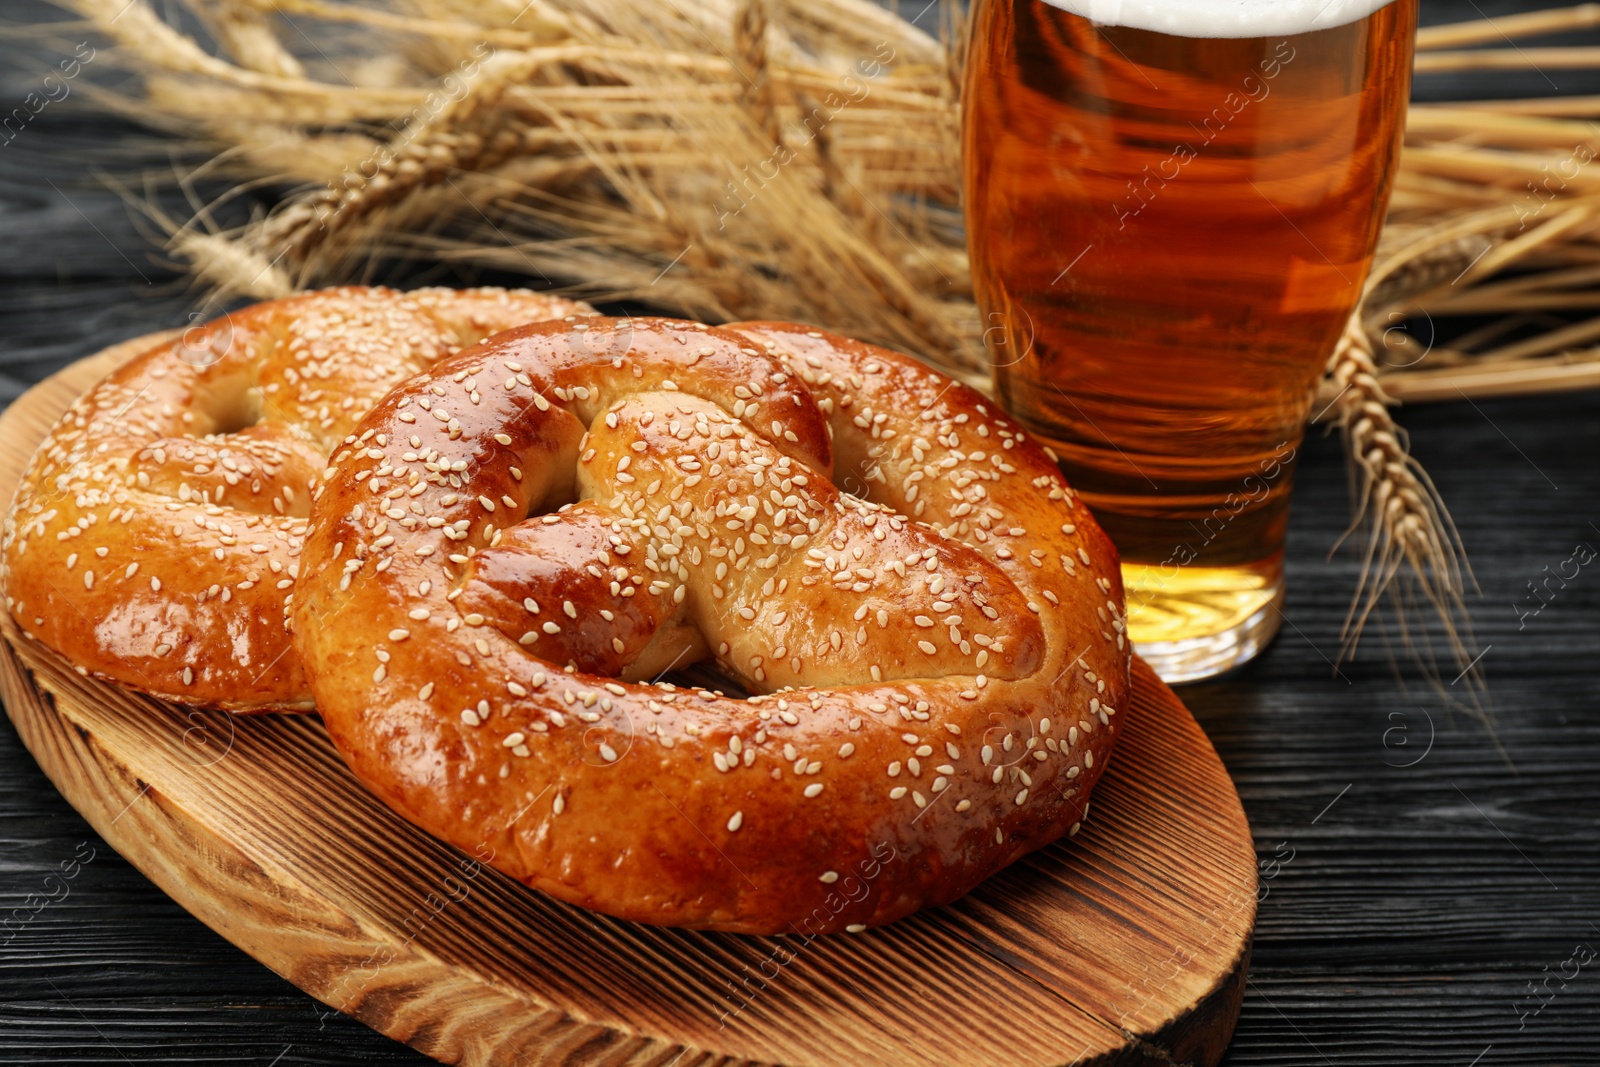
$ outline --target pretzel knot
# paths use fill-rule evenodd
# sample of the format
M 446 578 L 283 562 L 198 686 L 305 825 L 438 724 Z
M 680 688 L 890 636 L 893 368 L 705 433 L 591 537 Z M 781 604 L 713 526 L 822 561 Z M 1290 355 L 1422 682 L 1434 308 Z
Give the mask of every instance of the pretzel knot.
M 75 403 L 41 445 L 21 480 L 2 543 L 6 607 L 24 630 L 72 660 L 82 674 L 94 673 L 181 703 L 253 711 L 310 707 L 311 697 L 284 628 L 286 595 L 297 573 L 310 493 L 331 452 L 378 399 L 406 377 L 501 329 L 535 320 L 587 313 L 587 306 L 526 291 L 425 289 L 410 293 L 351 286 L 255 305 L 174 335 L 120 367 Z
M 975 393 L 899 354 L 787 324 L 750 323 L 722 329 L 664 319 L 596 319 L 515 329 L 460 354 L 389 394 L 342 444 L 317 491 L 293 613 L 294 638 L 331 735 L 355 773 L 401 814 L 529 884 L 569 902 L 640 921 L 747 932 L 823 932 L 878 924 L 959 896 L 996 869 L 1078 827 L 1115 734 L 1129 669 L 1116 555 L 1046 454 Z M 647 680 L 709 656 L 750 698 Z

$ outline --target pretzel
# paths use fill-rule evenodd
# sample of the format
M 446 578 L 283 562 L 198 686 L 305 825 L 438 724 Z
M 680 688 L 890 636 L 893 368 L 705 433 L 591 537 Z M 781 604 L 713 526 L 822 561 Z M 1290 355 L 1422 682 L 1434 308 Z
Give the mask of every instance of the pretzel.
M 332 450 L 376 401 L 403 379 L 498 330 L 539 319 L 587 313 L 587 306 L 526 291 L 429 289 L 410 293 L 347 287 L 254 305 L 167 339 L 122 366 L 76 402 L 41 445 L 22 477 L 0 546 L 6 607 L 22 629 L 73 661 L 81 674 L 95 674 L 179 703 L 244 711 L 311 708 L 310 694 L 285 630 L 285 598 L 297 571 L 311 489 Z
M 722 329 L 666 319 L 597 319 L 514 329 L 446 361 L 385 397 L 337 451 L 314 497 L 302 577 L 293 595 L 292 631 L 330 735 L 355 774 L 398 813 L 535 888 L 572 903 L 635 921 L 753 933 L 856 931 L 959 896 L 997 869 L 1079 827 L 1112 744 L 1129 684 L 1118 557 L 1047 455 L 981 396 L 900 354 L 801 327 L 755 322 Z M 755 695 L 746 699 L 651 679 L 704 657 Z

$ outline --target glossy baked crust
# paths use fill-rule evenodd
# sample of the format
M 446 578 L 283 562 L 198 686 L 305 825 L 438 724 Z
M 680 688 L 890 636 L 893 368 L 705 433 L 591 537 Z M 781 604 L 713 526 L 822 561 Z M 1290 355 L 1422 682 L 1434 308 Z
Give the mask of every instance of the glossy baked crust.
M 518 328 L 459 354 L 387 395 L 336 451 L 316 493 L 292 612 L 294 639 L 331 736 L 356 775 L 400 814 L 536 888 L 576 904 L 647 923 L 766 933 L 813 933 L 873 926 L 957 897 L 1003 866 L 1077 828 L 1109 755 L 1127 697 L 1129 659 L 1116 554 L 1046 454 L 979 394 L 899 354 L 793 325 L 754 322 L 721 329 L 667 319 L 595 319 Z M 705 655 L 758 696 L 741 699 L 649 680 Z
M 228 313 L 137 356 L 79 399 L 41 445 L 23 476 L 6 523 L 0 558 L 7 608 L 23 630 L 72 660 L 83 671 L 180 703 L 245 711 L 309 709 L 311 697 L 285 628 L 285 598 L 297 573 L 311 489 L 332 450 L 378 400 L 400 381 L 494 332 L 526 322 L 589 313 L 587 306 L 527 291 L 427 289 L 406 293 L 354 286 L 264 303 Z

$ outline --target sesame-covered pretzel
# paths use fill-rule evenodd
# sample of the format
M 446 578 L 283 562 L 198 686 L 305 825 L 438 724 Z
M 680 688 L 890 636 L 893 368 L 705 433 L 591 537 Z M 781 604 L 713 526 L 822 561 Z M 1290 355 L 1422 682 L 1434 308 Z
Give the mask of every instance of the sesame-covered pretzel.
M 310 695 L 285 629 L 285 601 L 297 571 L 310 493 L 331 452 L 375 402 L 406 377 L 499 330 L 527 322 L 589 313 L 586 305 L 525 291 L 427 289 L 408 293 L 353 286 L 263 303 L 230 313 L 149 349 L 112 373 L 73 405 L 38 449 L 22 478 L 5 526 L 0 558 L 7 608 L 22 629 L 72 660 L 81 673 L 98 675 L 180 703 L 242 711 L 310 708 Z
M 447 361 L 387 396 L 338 449 L 317 492 L 292 611 L 294 637 L 331 736 L 356 775 L 406 818 L 461 847 L 493 849 L 492 865 L 560 899 L 637 921 L 735 931 L 814 933 L 870 926 L 955 898 L 1004 865 L 1076 828 L 1108 755 L 1127 692 L 1129 659 L 1116 554 L 1045 454 L 979 395 L 902 355 L 801 327 L 757 322 L 721 329 L 668 319 L 596 319 L 511 330 Z M 705 656 L 758 695 L 747 699 L 646 680 Z

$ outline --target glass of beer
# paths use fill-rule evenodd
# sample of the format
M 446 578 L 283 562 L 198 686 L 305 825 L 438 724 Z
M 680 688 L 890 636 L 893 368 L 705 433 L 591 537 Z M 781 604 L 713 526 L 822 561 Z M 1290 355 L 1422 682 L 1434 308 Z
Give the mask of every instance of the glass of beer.
M 1058 455 L 1064 472 L 1120 549 L 1134 647 L 1170 682 L 1214 676 L 1255 656 L 1281 623 L 1282 561 L 1292 475 L 1315 386 L 1359 296 L 1374 253 L 1402 141 L 1418 0 L 975 0 L 963 105 L 965 208 L 973 276 L 998 395 L 1011 412 Z

